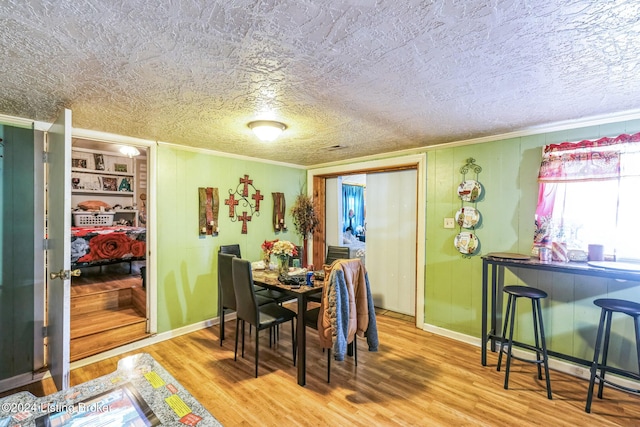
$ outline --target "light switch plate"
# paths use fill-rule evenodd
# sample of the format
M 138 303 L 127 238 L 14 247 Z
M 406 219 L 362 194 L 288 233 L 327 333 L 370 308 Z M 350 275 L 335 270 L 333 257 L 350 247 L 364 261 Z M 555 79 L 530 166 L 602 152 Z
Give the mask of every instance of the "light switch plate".
M 454 218 L 444 218 L 444 228 L 452 229 L 455 228 L 455 223 Z

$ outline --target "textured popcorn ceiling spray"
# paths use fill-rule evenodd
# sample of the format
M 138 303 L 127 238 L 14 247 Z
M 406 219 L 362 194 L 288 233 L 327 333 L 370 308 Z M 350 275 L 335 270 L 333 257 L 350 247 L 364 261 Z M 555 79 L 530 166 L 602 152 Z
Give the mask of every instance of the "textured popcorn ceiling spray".
M 640 3 L 636 1 L 563 0 L 544 2 L 537 0 L 456 0 L 429 2 L 410 0 L 217 0 L 207 1 L 95 0 L 88 2 L 61 2 L 57 0 L 7 0 L 0 3 L 0 75 L 0 114 L 52 122 L 64 106 L 73 109 L 73 127 L 175 143 L 305 165 L 509 132 L 560 121 L 568 121 L 635 110 L 640 93 L 637 54 L 640 49 Z M 272 149 L 256 139 L 247 125 L 251 120 L 275 119 L 288 125 Z

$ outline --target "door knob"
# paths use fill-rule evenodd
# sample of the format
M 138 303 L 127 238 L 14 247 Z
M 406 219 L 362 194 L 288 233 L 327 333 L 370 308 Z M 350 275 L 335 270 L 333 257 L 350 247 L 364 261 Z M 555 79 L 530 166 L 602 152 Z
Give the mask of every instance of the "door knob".
M 62 280 L 67 280 L 71 278 L 71 276 L 75 276 L 76 277 L 81 275 L 81 271 L 80 269 L 70 270 L 65 270 L 61 269 L 58 273 L 50 273 L 50 279 L 54 279 L 59 278 Z

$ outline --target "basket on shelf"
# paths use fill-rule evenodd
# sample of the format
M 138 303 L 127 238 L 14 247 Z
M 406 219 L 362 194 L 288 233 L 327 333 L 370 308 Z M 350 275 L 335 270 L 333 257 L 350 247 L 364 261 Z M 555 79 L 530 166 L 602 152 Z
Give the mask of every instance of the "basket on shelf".
M 115 212 L 93 212 L 82 211 L 78 212 L 72 212 L 74 226 L 112 226 Z

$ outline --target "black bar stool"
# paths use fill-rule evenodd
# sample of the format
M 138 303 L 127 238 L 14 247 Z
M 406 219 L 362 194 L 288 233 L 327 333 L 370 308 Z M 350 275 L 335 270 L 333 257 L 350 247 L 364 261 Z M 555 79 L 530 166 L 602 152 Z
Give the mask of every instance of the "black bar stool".
M 598 398 L 602 399 L 604 383 L 606 383 L 616 388 L 632 393 L 640 394 L 640 390 L 630 388 L 617 384 L 605 379 L 605 375 L 607 371 L 628 376 L 636 380 L 640 380 L 640 304 L 629 301 L 617 299 L 599 299 L 594 301 L 594 304 L 601 307 L 601 315 L 595 345 L 593 362 L 591 368 L 591 372 L 585 411 L 590 414 L 595 378 L 599 378 Z M 612 315 L 615 312 L 625 314 L 630 316 L 634 319 L 636 347 L 638 361 L 638 374 L 618 368 L 607 366 L 607 361 Z M 602 362 L 598 362 L 600 351 L 600 347 L 604 337 L 604 341 L 602 355 Z
M 500 371 L 503 353 L 507 353 L 504 388 L 508 390 L 508 384 L 511 359 L 514 358 L 525 362 L 537 364 L 538 374 L 538 378 L 542 380 L 541 365 L 544 365 L 547 393 L 548 399 L 552 399 L 552 394 L 550 384 L 548 364 L 548 358 L 544 332 L 540 300 L 547 297 L 547 293 L 539 289 L 526 286 L 514 286 L 504 286 L 504 292 L 508 294 L 508 299 L 504 325 L 502 335 L 502 340 L 500 344 L 500 352 L 498 360 L 497 371 Z M 535 346 L 523 343 L 513 342 L 513 336 L 517 299 L 521 297 L 528 298 L 532 301 L 532 310 L 535 341 Z M 534 351 L 536 354 L 536 359 L 527 359 L 512 355 L 512 349 L 513 345 Z M 509 334 L 507 338 L 506 334 L 509 325 Z M 507 348 L 505 352 L 505 345 Z

